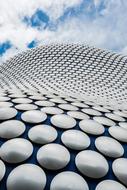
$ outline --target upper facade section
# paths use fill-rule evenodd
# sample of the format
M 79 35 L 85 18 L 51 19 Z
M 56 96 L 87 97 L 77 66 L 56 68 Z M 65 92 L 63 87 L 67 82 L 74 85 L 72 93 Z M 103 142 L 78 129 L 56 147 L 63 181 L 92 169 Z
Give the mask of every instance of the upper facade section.
M 18 89 L 22 90 L 29 89 L 35 89 L 41 91 L 49 91 L 53 93 L 59 94 L 63 94 L 71 96 L 85 100 L 93 101 L 101 104 L 120 105 L 127 107 L 126 103 L 127 101 L 127 58 L 121 55 L 100 49 L 99 49 L 85 45 L 73 44 L 52 44 L 48 45 L 45 45 L 29 50 L 18 55 L 8 61 L 0 66 L 0 88 L 4 90 L 13 89 Z

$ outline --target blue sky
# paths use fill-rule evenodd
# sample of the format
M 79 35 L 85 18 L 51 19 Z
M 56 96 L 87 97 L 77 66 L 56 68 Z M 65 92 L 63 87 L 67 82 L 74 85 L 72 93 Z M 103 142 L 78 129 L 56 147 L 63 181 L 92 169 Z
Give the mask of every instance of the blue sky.
M 49 43 L 83 43 L 110 50 L 125 54 L 127 54 L 127 12 L 126 14 L 127 6 L 127 0 L 21 0 L 23 1 L 15 0 L 1 0 L 0 5 L 0 61 L 3 62 L 19 52 L 23 51 L 28 48 L 32 48 L 42 44 Z

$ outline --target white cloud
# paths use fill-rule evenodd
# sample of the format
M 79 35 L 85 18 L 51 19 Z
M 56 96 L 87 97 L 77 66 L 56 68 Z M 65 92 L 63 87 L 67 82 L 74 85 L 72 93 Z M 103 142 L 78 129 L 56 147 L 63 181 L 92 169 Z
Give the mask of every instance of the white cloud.
M 72 7 L 76 8 L 76 7 L 80 6 L 83 0 L 20 0 L 0 0 L 0 44 L 6 41 L 10 41 L 12 45 L 12 48 L 6 51 L 2 58 L 1 56 L 1 61 L 3 61 L 20 51 L 24 50 L 27 46 L 30 41 L 37 39 L 40 43 L 55 42 L 77 42 L 86 43 L 100 47 L 112 50 L 121 51 L 119 52 L 127 53 L 127 19 L 126 15 L 127 5 L 127 0 L 94 0 L 95 9 L 96 9 L 94 17 L 92 17 L 86 13 L 85 6 L 84 2 L 84 12 L 79 13 L 78 16 L 71 16 L 66 19 L 65 22 L 59 22 L 59 24 L 55 31 L 52 31 L 48 28 L 40 30 L 27 25 L 21 21 L 26 16 L 31 16 L 35 13 L 38 8 L 42 10 L 50 17 L 50 21 L 54 22 L 61 16 L 62 16 L 67 9 Z M 100 7 L 103 2 L 103 8 Z M 98 12 L 99 6 L 100 8 Z

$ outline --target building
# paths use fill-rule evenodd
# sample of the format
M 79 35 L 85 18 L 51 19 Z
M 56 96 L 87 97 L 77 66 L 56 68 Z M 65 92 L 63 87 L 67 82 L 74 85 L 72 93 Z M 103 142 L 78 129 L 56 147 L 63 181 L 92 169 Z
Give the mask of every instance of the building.
M 127 141 L 127 57 L 122 55 L 80 44 L 50 44 L 37 47 L 17 55 L 5 63 L 0 65 L 0 159 L 0 190 L 44 190 L 107 190 L 107 188 L 113 190 L 125 190 L 127 185 L 127 149 L 126 145 Z

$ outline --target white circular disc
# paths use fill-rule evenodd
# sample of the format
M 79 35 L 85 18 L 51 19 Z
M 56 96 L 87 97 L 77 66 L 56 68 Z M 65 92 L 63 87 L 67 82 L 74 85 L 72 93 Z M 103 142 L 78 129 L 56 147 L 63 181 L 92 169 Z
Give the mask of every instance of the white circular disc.
M 0 108 L 0 120 L 5 120 L 10 119 L 16 116 L 17 114 L 17 110 L 13 108 Z
M 121 182 L 127 186 L 127 158 L 119 158 L 115 160 L 112 165 L 112 168 L 115 175 Z
M 54 99 L 50 99 L 50 101 L 55 103 L 64 104 L 68 102 L 64 100 L 59 98 L 52 98 Z
M 38 123 L 42 122 L 46 120 L 47 116 L 46 114 L 38 110 L 29 110 L 31 111 L 27 111 L 23 113 L 22 113 L 21 117 L 23 121 L 30 123 Z
M 57 138 L 57 132 L 55 128 L 49 125 L 37 125 L 33 127 L 29 130 L 28 135 L 29 139 L 33 142 L 39 144 L 43 144 L 41 145 L 46 144 L 52 142 Z
M 2 159 L 3 160 L 9 163 L 19 163 L 24 161 L 30 157 L 32 155 L 33 151 L 33 146 L 30 141 L 27 140 L 22 138 L 15 138 L 7 141 L 3 144 L 2 145 L 0 149 L 0 155 Z
M 119 126 L 127 130 L 127 122 L 119 122 Z
M 66 129 L 73 128 L 76 124 L 76 120 L 73 118 L 65 114 L 57 114 L 59 115 L 55 115 L 51 117 L 51 123 L 55 126 L 59 128 Z
M 58 114 L 62 114 L 63 112 L 63 110 L 59 108 L 55 107 L 43 107 L 45 108 L 41 108 L 41 111 L 48 114 L 53 115 Z
M 55 103 L 45 100 L 43 101 L 36 101 L 35 104 L 39 106 L 46 107 L 56 106 L 55 105 Z
M 99 116 L 103 114 L 102 113 L 98 111 L 91 108 L 85 109 L 87 108 L 81 110 L 83 111 L 83 112 L 89 115 L 95 116 Z
M 99 178 L 104 177 L 107 173 L 109 169 L 108 163 L 106 159 L 99 153 L 95 151 L 89 150 L 85 150 L 80 152 L 79 152 L 76 157 L 75 160 L 76 166 L 78 169 L 82 174 L 91 178 Z
M 115 122 L 110 119 L 109 119 L 105 117 L 93 117 L 94 120 L 104 125 L 108 126 L 108 127 L 116 125 L 115 124 Z
M 108 129 L 110 135 L 116 139 L 122 142 L 123 142 L 127 143 L 127 130 L 121 127 L 117 126 L 113 126 Z
M 105 116 L 113 120 L 117 121 L 121 121 L 121 122 L 126 120 L 122 117 L 113 113 L 106 113 Z
M 67 114 L 72 117 L 76 119 L 82 120 L 85 119 L 89 119 L 89 116 L 86 114 L 82 112 L 78 111 L 68 111 Z
M 110 137 L 105 136 L 101 136 L 101 137 L 96 138 L 95 143 L 96 148 L 103 154 L 106 156 L 112 157 L 115 158 L 120 157 L 124 154 L 124 150 L 121 144 L 116 140 Z
M 2 108 L 11 107 L 13 106 L 13 103 L 9 102 L 0 102 L 0 108 L 4 107 Z
M 64 132 L 63 131 L 63 135 L 62 133 L 61 139 L 64 145 L 69 148 L 76 150 L 82 150 L 87 148 L 90 144 L 90 139 L 84 132 L 77 130 L 68 130 Z
M 2 180 L 5 174 L 6 170 L 6 168 L 4 163 L 1 159 L 0 161 L 0 182 Z
M 127 118 L 127 113 L 126 113 L 123 111 L 113 111 L 113 113 L 119 115 L 119 116 Z
M 95 190 L 110 190 L 108 189 L 115 190 L 127 190 L 123 185 L 116 181 L 112 180 L 104 180 L 102 181 L 97 185 Z
M 19 103 L 24 104 L 31 103 L 33 101 L 31 99 L 27 98 L 14 98 L 16 99 L 12 99 L 12 102 L 17 104 L 21 104 Z
M 69 171 L 65 171 L 63 172 L 62 172 L 56 175 L 53 179 L 50 186 L 50 190 L 89 190 L 88 184 L 87 183 L 83 177 L 78 174 L 74 172 Z
M 63 146 L 59 144 L 51 143 L 52 144 L 48 144 L 43 146 L 38 150 L 37 155 L 37 159 L 40 165 L 45 168 L 51 170 L 56 170 L 64 168 L 69 162 L 70 160 L 70 154 L 68 150 Z
M 9 120 L 2 122 L 0 125 L 0 136 L 1 138 L 5 138 L 8 139 L 17 137 L 24 133 L 25 129 L 26 128 L 24 123 L 18 120 Z
M 36 105 L 32 104 L 19 104 L 15 106 L 16 109 L 24 111 L 30 110 L 34 110 L 38 108 Z
M 75 102 L 71 103 L 71 104 L 80 108 L 88 108 L 89 106 L 83 103 L 79 102 Z
M 34 96 L 29 96 L 30 99 L 35 100 L 47 100 L 47 98 L 40 95 L 32 95 Z
M 105 112 L 103 113 L 107 112 L 111 112 L 109 110 L 103 107 L 99 106 L 93 106 L 92 108 L 101 112 Z
M 79 126 L 81 130 L 89 134 L 95 135 L 99 135 L 103 134 L 105 130 L 102 124 L 99 123 L 93 120 L 89 119 L 87 120 L 83 120 L 79 122 Z
M 46 176 L 43 170 L 39 166 L 32 164 L 23 164 L 19 166 L 12 170 L 7 179 L 7 190 L 44 190 L 46 183 Z
M 9 99 L 11 98 L 7 97 L 2 96 L 4 97 L 0 96 L 0 102 L 6 101 L 4 102 L 11 100 Z
M 77 107 L 70 104 L 59 104 L 58 107 L 65 110 L 70 111 L 77 111 L 79 109 Z

